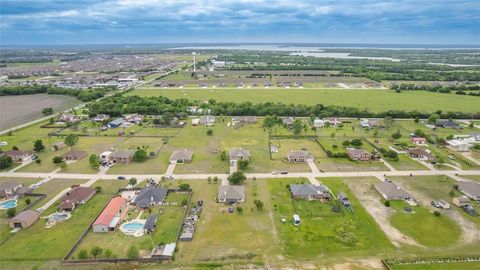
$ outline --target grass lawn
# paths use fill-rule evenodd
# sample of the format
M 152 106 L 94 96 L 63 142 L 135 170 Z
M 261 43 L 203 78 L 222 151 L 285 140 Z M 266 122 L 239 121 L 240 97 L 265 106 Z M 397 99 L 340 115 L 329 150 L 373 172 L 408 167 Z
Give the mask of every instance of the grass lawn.
M 469 220 L 474 223 L 476 223 L 478 228 L 480 229 L 480 217 L 474 217 L 469 215 L 463 210 L 453 205 L 452 202 L 453 197 L 463 196 L 463 194 L 452 187 L 456 182 L 455 180 L 443 175 L 437 175 L 433 176 L 416 176 L 412 178 L 408 177 L 390 177 L 393 181 L 397 182 L 409 190 L 414 190 L 427 197 L 418 199 L 422 199 L 422 203 L 426 205 L 430 203 L 431 200 L 436 200 L 443 199 L 451 204 L 451 210 L 447 211 L 454 211 L 460 213 L 464 218 Z M 471 205 L 480 213 L 480 207 L 475 204 Z M 446 214 L 449 212 L 444 211 L 440 211 Z M 454 192 L 451 197 L 450 192 Z
M 254 262 L 273 252 L 278 255 L 278 244 L 272 218 L 269 214 L 272 208 L 266 186 L 266 182 L 258 180 L 254 181 L 250 180 L 246 181 L 246 202 L 238 205 L 243 208 L 243 213 L 234 212 L 230 214 L 227 210 L 228 206 L 224 204 L 220 204 L 215 201 L 218 189 L 218 184 L 208 184 L 206 180 L 181 181 L 181 183 L 188 183 L 193 190 L 192 202 L 203 199 L 203 210 L 192 242 L 180 242 L 179 251 L 176 256 L 176 263 L 207 263 L 211 261 L 243 261 Z M 264 202 L 264 211 L 256 211 L 253 200 L 257 198 Z
M 249 102 L 258 103 L 267 101 L 272 102 L 276 102 L 312 105 L 319 104 L 353 107 L 370 110 L 375 112 L 391 110 L 403 110 L 407 108 L 410 110 L 416 110 L 424 112 L 433 112 L 437 110 L 450 111 L 478 112 L 478 105 L 476 100 L 466 96 L 432 93 L 424 91 L 409 91 L 399 94 L 390 90 L 368 89 L 258 89 L 176 89 L 142 89 L 140 88 L 128 93 L 128 95 L 153 96 L 164 96 L 175 99 L 182 98 L 187 98 L 191 100 L 205 100 L 214 99 L 218 101 L 245 102 Z M 452 103 L 452 98 L 456 101 Z
M 480 175 L 463 175 L 465 176 L 461 176 L 461 177 L 477 181 L 480 181 Z
M 420 244 L 430 247 L 443 247 L 450 246 L 458 240 L 461 233 L 461 229 L 455 221 L 444 215 L 437 217 L 433 215 L 432 211 L 421 206 L 411 207 L 413 211 L 410 213 L 404 211 L 403 208 L 408 206 L 405 202 L 396 201 L 390 203 L 395 212 L 389 218 L 392 225 L 400 231 L 416 240 Z
M 330 210 L 337 202 L 324 203 L 319 201 L 291 200 L 289 189 L 285 186 L 292 183 L 309 182 L 304 179 L 273 179 L 268 181 L 268 187 L 274 207 L 273 211 L 275 224 L 283 249 L 283 254 L 289 258 L 302 259 L 315 259 L 326 255 L 343 254 L 367 254 L 374 250 L 381 252 L 389 249 L 391 245 L 384 234 L 340 179 L 321 179 L 325 184 L 330 187 L 335 194 L 340 191 L 345 191 L 352 200 L 354 212 L 349 211 L 342 207 L 340 213 L 335 213 Z M 292 222 L 292 216 L 296 213 L 300 216 L 301 222 L 300 226 L 294 226 Z M 284 224 L 280 222 L 283 217 L 288 221 Z
M 418 264 L 396 265 L 394 265 L 390 266 L 392 270 L 459 270 L 463 269 L 474 270 L 480 270 L 480 263 L 476 262 L 453 262 L 451 263 L 440 263 Z
M 181 205 L 181 201 L 189 196 L 187 193 L 180 193 L 178 194 L 171 194 L 175 198 L 170 198 L 170 193 L 167 197 L 167 201 L 171 202 L 175 201 L 178 205 L 173 205 L 154 207 L 152 213 L 158 213 L 156 228 L 152 234 L 143 235 L 142 237 L 127 236 L 122 232 L 118 230 L 114 232 L 102 233 L 95 233 L 90 230 L 86 237 L 77 248 L 73 256 L 77 257 L 79 252 L 83 249 L 88 251 L 93 247 L 98 246 L 105 250 L 109 249 L 117 258 L 126 258 L 128 249 L 132 246 L 136 246 L 140 251 L 141 256 L 149 253 L 153 247 L 161 243 L 168 243 L 175 242 L 179 227 L 181 225 L 184 209 Z M 132 208 L 127 215 L 127 220 L 135 219 L 141 213 L 137 210 Z M 148 216 L 148 211 L 144 211 L 142 215 L 144 217 Z

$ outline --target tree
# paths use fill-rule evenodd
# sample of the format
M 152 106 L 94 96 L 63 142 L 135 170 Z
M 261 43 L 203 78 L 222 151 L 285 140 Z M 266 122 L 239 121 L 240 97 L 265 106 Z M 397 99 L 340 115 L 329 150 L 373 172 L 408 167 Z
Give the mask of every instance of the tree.
M 147 153 L 144 149 L 139 149 L 134 153 L 133 160 L 136 162 L 142 162 L 144 161 L 148 158 Z
M 186 206 L 188 204 L 188 200 L 185 198 L 181 201 L 181 205 L 184 206 Z
M 103 251 L 100 247 L 96 246 L 94 247 L 90 250 L 90 254 L 96 259 L 102 252 Z
M 432 213 L 434 213 L 434 216 L 439 217 L 440 217 L 441 213 L 438 211 L 436 210 Z
M 213 182 L 216 184 L 218 182 L 219 178 L 216 176 L 214 177 L 213 178 Z
M 96 193 L 101 193 L 103 189 L 102 186 L 96 186 L 95 189 Z
M 45 108 L 42 110 L 42 112 L 44 115 L 49 115 L 53 114 L 53 108 L 49 107 Z
M 139 249 L 134 246 L 130 246 L 127 252 L 127 258 L 131 259 L 135 259 L 137 258 L 139 254 Z
M 128 185 L 135 186 L 137 183 L 137 179 L 135 178 L 131 178 L 128 183 L 130 184 Z
M 269 129 L 271 129 L 275 126 L 281 123 L 281 120 L 276 116 L 271 116 L 269 115 L 265 117 L 263 121 L 263 127 L 265 127 Z
M 470 123 L 468 127 L 470 128 L 474 128 L 474 126 L 475 126 L 473 121 L 471 122 Z
M 239 206 L 238 207 L 237 205 L 236 210 L 239 214 L 242 214 L 243 212 L 243 208 Z
M 254 203 L 258 211 L 262 211 L 264 206 L 263 202 L 257 199 L 253 201 L 255 202 Z
M 15 216 L 16 214 L 16 208 L 9 208 L 6 213 L 7 215 L 7 217 L 11 218 Z
M 211 129 L 207 130 L 206 134 L 209 136 L 212 136 L 213 135 L 213 131 L 214 130 Z
M 350 142 L 352 146 L 356 147 L 360 147 L 364 144 L 363 143 L 361 139 L 352 139 L 354 140 L 350 140 L 352 141 Z
M 392 125 L 394 121 L 392 117 L 390 116 L 386 116 L 388 117 L 385 117 L 383 121 L 386 129 L 389 129 L 391 125 Z
M 114 257 L 112 251 L 110 249 L 106 249 L 105 252 L 105 258 L 110 258 Z
M 417 136 L 420 137 L 424 137 L 427 135 L 420 129 L 416 129 L 414 133 L 416 137 Z
M 174 117 L 174 114 L 171 112 L 167 112 L 169 111 L 165 112 L 162 116 L 162 121 L 165 125 L 169 125 Z
M 392 134 L 392 138 L 396 140 L 401 138 L 401 135 L 400 130 L 397 130 L 396 132 Z
M 243 171 L 246 170 L 249 164 L 249 161 L 245 160 L 239 160 L 238 162 L 237 160 L 238 169 Z
M 415 117 L 414 121 L 415 123 L 419 123 L 420 119 L 419 121 L 419 117 Z
M 63 160 L 63 158 L 59 156 L 55 156 L 52 160 L 54 164 L 60 164 Z
M 13 147 L 12 145 L 12 150 L 14 150 L 18 151 L 19 149 L 15 144 Z
M 188 190 L 190 189 L 190 185 L 187 183 L 181 183 L 183 184 L 179 184 L 180 191 L 181 190 Z
M 72 147 L 78 142 L 78 136 L 73 134 L 69 134 L 65 139 L 65 141 L 64 141 L 67 146 Z
M 36 159 L 35 162 L 36 164 L 40 165 L 42 161 L 41 159 Z
M 229 183 L 233 185 L 238 185 L 243 184 L 243 183 L 246 179 L 246 177 L 243 172 L 237 171 L 230 175 L 228 178 Z
M 438 120 L 441 117 L 437 114 L 433 114 L 431 115 L 430 115 L 428 119 L 428 123 L 433 124 L 435 124 Z
M 342 145 L 346 147 L 348 147 L 350 145 L 350 141 L 348 140 L 346 140 L 342 142 Z
M 62 169 L 66 169 L 67 167 L 67 163 L 64 161 L 63 160 L 60 164 L 60 168 Z
M 80 249 L 79 256 L 78 254 L 79 259 L 88 259 L 88 255 L 87 250 L 83 249 L 81 251 Z
M 100 161 L 99 157 L 95 154 L 91 154 L 89 158 L 89 163 L 92 169 L 98 169 L 100 165 Z
M 390 201 L 386 200 L 384 203 L 384 204 L 386 207 L 390 207 Z
M 223 161 L 227 160 L 227 154 L 225 150 L 223 150 L 220 155 L 220 160 Z
M 45 145 L 44 147 L 42 140 L 38 139 L 34 141 L 34 145 L 33 150 L 36 152 L 40 152 L 44 150 L 45 149 Z
M 5 169 L 9 167 L 10 167 L 13 162 L 12 158 L 10 156 L 2 155 L 0 157 L 0 169 Z
M 301 132 L 303 128 L 303 124 L 301 120 L 299 119 L 295 119 L 292 124 L 292 128 L 294 136 L 295 135 L 299 135 Z
M 31 202 L 31 199 L 30 198 L 27 198 L 26 197 L 25 202 L 28 206 Z

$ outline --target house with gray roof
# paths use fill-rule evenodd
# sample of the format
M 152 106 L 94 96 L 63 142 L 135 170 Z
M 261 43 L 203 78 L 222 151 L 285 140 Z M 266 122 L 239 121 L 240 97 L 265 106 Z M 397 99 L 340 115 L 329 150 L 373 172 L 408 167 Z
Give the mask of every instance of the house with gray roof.
M 234 148 L 229 151 L 229 156 L 230 160 L 247 160 L 247 162 L 250 158 L 250 154 L 249 150 L 241 148 Z
M 299 184 L 291 184 L 289 186 L 293 199 L 315 200 L 329 201 L 331 198 L 330 190 L 325 185 Z
M 307 151 L 302 150 L 298 150 L 296 151 L 291 151 L 287 154 L 287 158 L 288 162 L 297 163 L 303 163 L 308 161 L 309 160 L 313 160 L 313 156 Z
M 0 183 L 0 197 L 11 197 L 17 194 L 17 190 L 19 190 L 23 185 L 20 183 L 18 183 L 13 181 L 10 181 L 6 182 Z
M 134 152 L 135 151 L 129 150 L 118 150 L 114 152 L 109 156 L 109 157 L 112 162 L 121 164 L 125 164 L 129 163 L 133 160 Z
M 294 121 L 294 118 L 292 117 L 286 117 L 281 119 L 283 124 L 286 126 L 292 126 Z
M 244 202 L 245 200 L 245 187 L 243 186 L 231 185 L 222 185 L 219 187 L 217 199 L 221 203 L 237 203 Z
M 164 204 L 163 203 L 167 194 L 167 190 L 163 188 L 150 187 L 146 187 L 141 190 L 131 204 L 139 208 L 150 208 L 151 206 Z
M 435 124 L 436 124 L 436 126 L 444 128 L 451 128 L 456 129 L 460 128 L 460 125 L 452 120 L 437 120 Z
M 123 124 L 124 120 L 123 118 L 117 118 L 107 124 L 107 127 L 110 128 L 116 128 Z
M 180 149 L 182 150 L 177 150 L 173 151 L 170 157 L 170 163 L 183 163 L 190 162 L 192 161 L 193 151 L 186 149 Z
M 257 123 L 257 117 L 255 116 L 237 116 L 232 118 L 232 122 L 236 123 L 237 122 L 242 122 L 246 124 L 253 124 Z
M 215 123 L 215 117 L 210 115 L 205 115 L 200 118 L 200 124 L 202 124 L 206 126 L 213 126 Z
M 389 200 L 406 200 L 412 197 L 408 192 L 401 187 L 395 184 L 390 181 L 385 181 L 380 183 L 379 183 L 374 186 L 377 191 L 382 195 L 384 199 Z
M 459 181 L 458 184 L 458 190 L 468 197 L 469 198 L 473 200 L 480 201 L 480 184 L 476 182 L 464 181 Z

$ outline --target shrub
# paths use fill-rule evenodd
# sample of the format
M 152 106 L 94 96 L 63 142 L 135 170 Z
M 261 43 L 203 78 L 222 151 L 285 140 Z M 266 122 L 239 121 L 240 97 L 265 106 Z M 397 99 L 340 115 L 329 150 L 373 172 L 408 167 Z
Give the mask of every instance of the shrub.
M 391 204 L 389 200 L 386 200 L 384 203 L 384 204 L 386 207 L 390 207 Z
M 243 212 L 243 208 L 239 206 L 238 207 L 237 205 L 236 210 L 239 214 L 242 214 Z
M 438 211 L 436 210 L 433 212 L 434 216 L 438 217 L 442 214 Z
M 209 129 L 209 131 L 208 129 L 206 133 L 208 136 L 212 136 L 213 134 L 213 130 Z
M 7 217 L 11 218 L 15 216 L 16 214 L 16 208 L 9 208 L 7 211 Z
M 60 164 L 63 160 L 63 158 L 59 156 L 55 156 L 52 160 L 54 164 Z
M 94 247 L 90 250 L 90 254 L 96 259 L 102 252 L 103 251 L 100 247 L 96 246 Z
M 31 202 L 31 199 L 30 198 L 27 198 L 26 197 L 25 202 L 28 206 Z
M 182 190 L 188 190 L 190 189 L 190 185 L 187 183 L 181 183 L 183 184 L 179 184 L 179 188 Z
M 78 257 L 80 259 L 88 259 L 89 255 L 88 257 L 88 253 L 87 250 L 83 249 L 81 250 L 80 251 Z
M 134 246 L 130 246 L 127 252 L 127 258 L 131 259 L 135 259 L 139 256 L 139 252 L 138 248 L 137 248 Z
M 240 160 L 237 162 L 238 168 L 238 169 L 243 171 L 246 170 L 249 164 L 249 161 L 245 160 Z

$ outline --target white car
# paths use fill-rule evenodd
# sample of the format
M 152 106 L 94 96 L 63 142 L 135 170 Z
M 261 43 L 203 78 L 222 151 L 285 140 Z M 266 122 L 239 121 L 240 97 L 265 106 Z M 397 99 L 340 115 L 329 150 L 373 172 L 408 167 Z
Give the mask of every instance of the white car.
M 165 179 L 167 180 L 171 180 L 175 179 L 174 176 L 175 175 L 165 175 Z
M 277 171 L 272 171 L 271 174 L 273 175 L 277 175 L 280 173 Z
M 0 142 L 0 146 L 7 146 L 8 144 L 9 143 L 5 141 L 1 141 L 3 142 Z
M 35 210 L 37 211 L 35 212 L 39 213 L 44 211 L 44 208 L 41 207 Z

